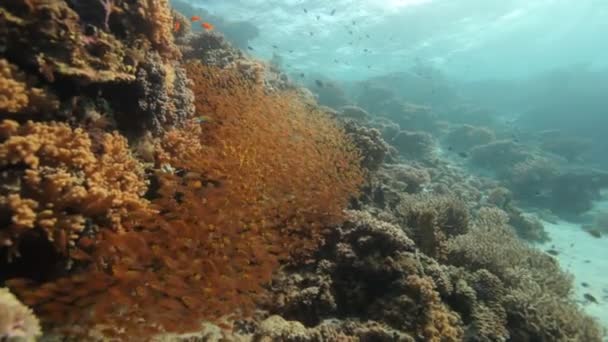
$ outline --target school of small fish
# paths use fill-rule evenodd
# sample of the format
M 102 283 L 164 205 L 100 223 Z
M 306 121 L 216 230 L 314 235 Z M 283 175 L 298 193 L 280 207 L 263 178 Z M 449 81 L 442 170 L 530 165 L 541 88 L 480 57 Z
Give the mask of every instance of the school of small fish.
M 200 26 L 204 29 L 209 31 L 214 29 L 214 25 L 208 22 L 201 22 Z M 181 30 L 181 24 L 179 21 L 175 21 L 173 30 L 176 34 L 177 33 Z M 190 18 L 191 22 L 197 22 L 202 21 L 202 17 L 194 15 Z

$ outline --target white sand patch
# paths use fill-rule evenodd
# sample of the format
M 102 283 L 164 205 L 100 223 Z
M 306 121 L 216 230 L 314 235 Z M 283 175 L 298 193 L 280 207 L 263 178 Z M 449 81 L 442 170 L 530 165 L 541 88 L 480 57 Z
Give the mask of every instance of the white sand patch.
M 575 296 L 582 304 L 585 311 L 599 320 L 602 325 L 608 329 L 608 238 L 596 238 L 581 229 L 581 225 L 564 221 L 553 223 L 542 221 L 552 241 L 536 246 L 543 250 L 553 249 L 559 252 L 556 257 L 563 268 L 575 276 Z M 589 294 L 596 298 L 598 303 L 591 303 L 583 298 L 584 294 Z M 583 283 L 587 284 L 586 288 Z

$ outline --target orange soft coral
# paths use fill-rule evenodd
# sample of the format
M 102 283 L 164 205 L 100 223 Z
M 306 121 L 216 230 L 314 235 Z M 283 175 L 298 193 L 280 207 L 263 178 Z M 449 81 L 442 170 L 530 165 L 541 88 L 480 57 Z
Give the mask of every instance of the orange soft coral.
M 35 87 L 33 80 L 29 78 L 15 66 L 4 59 L 0 59 L 0 114 L 4 113 L 12 114 L 26 112 L 30 113 L 40 111 L 51 111 L 58 108 L 59 103 L 55 97 L 43 89 Z
M 19 242 L 24 235 L 35 230 L 41 230 L 59 253 L 68 256 L 85 228 L 85 221 L 89 220 L 96 228 L 111 227 L 115 230 L 122 230 L 122 221 L 129 211 L 146 206 L 146 202 L 140 198 L 146 188 L 141 165 L 131 156 L 125 139 L 115 134 L 103 134 L 96 147 L 86 132 L 80 129 L 73 129 L 64 124 L 31 122 L 21 125 L 13 121 L 5 120 L 0 123 L 0 167 L 6 170 L 5 176 L 13 179 L 14 187 L 9 187 L 0 194 L 0 209 L 8 214 L 9 227 L 0 233 L 1 246 L 9 247 L 13 255 L 19 251 Z

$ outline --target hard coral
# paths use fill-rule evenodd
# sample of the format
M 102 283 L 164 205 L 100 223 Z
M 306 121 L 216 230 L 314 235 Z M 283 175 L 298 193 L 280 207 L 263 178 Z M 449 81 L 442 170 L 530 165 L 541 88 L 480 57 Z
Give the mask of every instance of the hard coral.
M 137 74 L 137 91 L 136 95 L 138 99 L 137 118 L 143 126 L 158 135 L 164 131 L 173 128 L 183 127 L 187 120 L 192 118 L 194 111 L 194 95 L 189 88 L 190 82 L 183 68 L 163 62 L 159 54 L 154 51 L 146 55 L 145 61 L 141 64 Z
M 3 55 L 10 61 L 24 68 L 35 69 L 50 83 L 61 76 L 79 82 L 100 82 L 132 80 L 134 78 L 129 69 L 129 64 L 125 62 L 125 58 L 132 50 L 111 34 L 103 31 L 86 32 L 77 13 L 64 1 L 42 0 L 13 0 L 3 2 L 0 8 L 0 46 L 4 47 Z
M 466 205 L 455 197 L 422 194 L 402 196 L 402 200 L 396 209 L 396 213 L 403 225 L 411 232 L 413 237 L 421 251 L 434 258 L 442 260 L 445 256 L 448 238 L 455 237 L 466 233 L 468 229 L 470 216 Z
M 465 124 L 452 129 L 446 137 L 445 141 L 449 146 L 458 151 L 466 151 L 476 146 L 487 144 L 495 140 L 495 134 L 490 128 L 468 125 Z
M 361 163 L 362 167 L 368 170 L 373 171 L 377 170 L 382 164 L 389 148 L 388 144 L 383 140 L 379 131 L 375 129 L 365 127 L 352 120 L 348 120 L 344 125 L 347 133 L 351 138 L 362 153 L 363 157 Z
M 245 58 L 243 53 L 229 43 L 221 33 L 213 31 L 206 31 L 187 36 L 179 41 L 183 55 L 186 60 L 192 59 L 199 60 L 207 65 L 223 68 L 233 64 L 238 60 Z
M 462 267 L 477 274 L 476 279 L 467 279 L 474 284 L 477 300 L 492 310 L 495 317 L 494 323 L 509 331 L 510 337 L 514 340 L 549 340 L 553 341 L 570 340 L 601 341 L 602 332 L 597 323 L 582 313 L 571 297 L 572 279 L 570 275 L 563 272 L 556 261 L 542 252 L 532 249 L 519 240 L 507 225 L 509 215 L 497 209 L 482 208 L 475 221 L 475 225 L 468 233 L 456 237 L 448 242 L 448 261 L 452 264 Z
M 34 342 L 41 334 L 40 324 L 38 320 L 31 310 L 25 306 L 12 294 L 5 288 L 0 288 L 0 339 L 8 341 L 19 341 Z
M 21 239 L 40 230 L 60 254 L 78 259 L 87 258 L 75 245 L 82 236 L 87 226 L 93 225 L 118 230 L 122 229 L 121 222 L 131 210 L 145 206 L 146 202 L 139 198 L 146 190 L 142 167 L 130 154 L 125 139 L 115 134 L 103 134 L 98 142 L 93 142 L 87 133 L 80 129 L 73 129 L 64 124 L 28 122 L 22 126 L 13 121 L 4 120 L 0 125 L 0 168 L 5 177 L 12 177 L 18 186 L 14 189 L 6 188 L 0 193 L 0 207 L 10 225 L 0 234 L 2 246 L 13 251 L 9 255 L 19 254 L 19 243 Z
M 36 87 L 34 81 L 5 59 L 0 59 L 0 113 L 10 114 L 19 113 L 33 113 L 53 111 L 58 108 L 59 103 L 55 96 L 49 93 L 44 89 Z
M 179 59 L 181 56 L 179 49 L 175 46 L 173 38 L 173 16 L 170 7 L 169 0 L 137 0 L 137 12 L 146 25 L 146 34 L 152 45 L 162 56 L 168 59 Z
M 399 132 L 391 139 L 390 143 L 396 147 L 400 154 L 402 156 L 408 159 L 423 160 L 431 158 L 433 156 L 436 143 L 432 136 L 428 133 L 418 131 L 412 132 L 403 130 Z

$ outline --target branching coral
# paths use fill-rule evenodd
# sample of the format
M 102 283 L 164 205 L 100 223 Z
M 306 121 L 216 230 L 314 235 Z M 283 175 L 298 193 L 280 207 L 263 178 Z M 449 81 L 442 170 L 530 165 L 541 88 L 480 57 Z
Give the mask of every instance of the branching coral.
M 244 58 L 244 54 L 239 50 L 230 44 L 221 33 L 210 31 L 205 31 L 187 37 L 188 39 L 184 38 L 180 45 L 185 59 L 194 59 L 202 61 L 206 65 L 223 68 L 236 62 L 236 61 Z
M 146 190 L 142 166 L 131 156 L 125 139 L 115 134 L 102 134 L 99 141 L 93 142 L 86 132 L 80 129 L 73 129 L 64 124 L 28 122 L 22 126 L 13 121 L 4 120 L 0 125 L 0 170 L 12 176 L 17 186 L 12 190 L 6 187 L 0 194 L 0 208 L 9 216 L 2 218 L 11 224 L 0 233 L 2 246 L 10 248 L 13 255 L 19 253 L 19 241 L 26 235 L 42 229 L 45 238 L 49 240 L 60 254 L 78 259 L 87 258 L 75 245 L 87 227 L 122 229 L 122 221 L 131 210 L 145 206 L 146 202 L 139 198 Z
M 362 159 L 361 163 L 362 167 L 371 171 L 377 170 L 382 164 L 389 148 L 388 144 L 383 140 L 379 131 L 375 129 L 370 129 L 358 124 L 354 121 L 347 121 L 344 126 L 347 133 L 351 138 L 362 153 Z
M 402 200 L 395 210 L 398 217 L 405 227 L 412 232 L 413 237 L 421 251 L 434 258 L 441 259 L 445 258 L 446 248 L 446 243 L 448 238 L 464 234 L 468 230 L 469 222 L 469 214 L 468 209 L 463 202 L 454 197 L 446 196 L 425 195 L 413 195 L 403 196 Z
M 153 52 L 148 54 L 145 60 L 141 65 L 137 73 L 137 91 L 135 95 L 138 99 L 138 117 L 148 129 L 157 134 L 174 127 L 182 127 L 188 119 L 192 118 L 194 111 L 194 96 L 189 88 L 190 82 L 183 68 L 164 63 L 158 53 Z
M 428 159 L 433 156 L 436 143 L 432 136 L 428 133 L 422 132 L 418 132 L 404 131 L 402 130 L 393 137 L 390 143 L 395 146 L 401 155 L 409 159 Z
M 338 110 L 341 116 L 348 118 L 362 121 L 366 121 L 370 119 L 371 118 L 369 113 L 363 109 L 359 107 L 351 105 L 350 105 L 339 107 Z
M 2 3 L 0 10 L 0 44 L 4 49 L 4 55 L 12 62 L 24 67 L 37 68 L 40 74 L 50 82 L 62 76 L 76 81 L 96 82 L 133 80 L 132 61 L 125 57 L 132 54 L 133 50 L 127 47 L 113 35 L 101 30 L 86 30 L 77 13 L 64 1 L 38 0 L 18 0 Z
M 0 339 L 8 341 L 20 341 L 33 342 L 42 334 L 38 320 L 31 310 L 25 306 L 12 294 L 5 288 L 0 288 Z
M 146 33 L 154 48 L 164 57 L 168 59 L 176 59 L 181 57 L 180 51 L 175 45 L 173 39 L 173 17 L 168 0 L 137 0 L 138 9 L 136 13 L 140 15 L 146 25 Z
M 495 135 L 493 131 L 488 128 L 468 125 L 461 125 L 450 131 L 445 140 L 446 144 L 458 151 L 466 151 L 476 146 L 487 144 L 495 140 Z
M 42 88 L 35 87 L 35 83 L 16 67 L 4 59 L 0 59 L 0 113 L 20 113 L 24 112 L 28 113 L 45 112 L 56 110 L 59 105 L 57 98 Z
M 417 298 L 415 298 L 421 306 L 425 307 L 424 314 L 418 317 L 420 326 L 419 331 L 419 335 L 424 341 L 437 342 L 461 341 L 463 337 L 463 332 L 460 323 L 460 317 L 456 314 L 448 309 L 442 302 L 438 292 L 435 289 L 435 285 L 432 279 L 427 277 L 421 277 L 417 275 L 411 275 L 406 278 L 405 284 L 413 289 Z
M 530 248 L 520 241 L 506 225 L 508 218 L 507 214 L 497 209 L 482 208 L 475 222 L 475 226 L 466 234 L 456 237 L 448 242 L 448 259 L 450 263 L 478 272 L 482 271 L 491 273 L 471 282 L 480 284 L 476 286 L 477 298 L 488 304 L 489 295 L 483 295 L 482 290 L 493 288 L 494 304 L 498 304 L 506 314 L 504 322 L 513 340 L 528 340 L 532 339 L 557 341 L 562 340 L 578 340 L 601 341 L 601 331 L 596 322 L 582 314 L 571 297 L 572 285 L 571 276 L 561 271 L 556 261 L 542 252 Z M 497 308 L 492 308 L 493 314 L 500 314 Z M 505 286 L 496 286 L 501 283 Z M 499 292 L 495 290 L 502 288 Z

